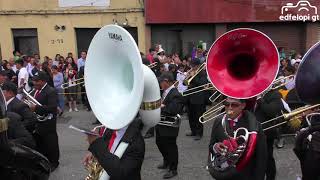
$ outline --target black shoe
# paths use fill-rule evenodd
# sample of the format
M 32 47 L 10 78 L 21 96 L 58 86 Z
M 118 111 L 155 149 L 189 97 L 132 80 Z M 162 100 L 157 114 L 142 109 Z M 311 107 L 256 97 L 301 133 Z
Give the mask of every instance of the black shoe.
M 158 165 L 157 168 L 160 169 L 167 169 L 168 167 L 168 165 L 163 163 L 163 164 Z
M 148 133 L 143 137 L 146 139 L 153 137 L 154 137 L 154 134 Z
M 194 138 L 195 141 L 201 140 L 202 136 L 198 135 L 197 134 Z
M 185 135 L 187 136 L 196 136 L 194 133 L 190 132 Z
M 177 170 L 170 170 L 165 174 L 163 175 L 163 179 L 169 179 L 177 175 Z
M 59 117 L 61 117 L 63 115 L 64 111 L 62 111 L 59 113 Z

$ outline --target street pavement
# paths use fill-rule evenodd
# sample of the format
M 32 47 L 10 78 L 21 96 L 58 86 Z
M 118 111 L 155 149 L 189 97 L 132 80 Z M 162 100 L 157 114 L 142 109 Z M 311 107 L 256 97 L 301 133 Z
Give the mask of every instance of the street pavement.
M 95 127 L 91 123 L 95 121 L 94 113 L 83 110 L 77 112 L 65 113 L 58 121 L 57 127 L 58 131 L 60 148 L 60 166 L 50 175 L 50 180 L 82 180 L 88 174 L 81 162 L 83 157 L 87 152 L 88 144 L 86 141 L 86 136 L 76 131 L 69 129 L 69 125 L 76 125 L 82 127 L 91 128 Z M 189 126 L 187 118 L 183 116 L 178 139 L 179 158 L 178 175 L 171 180 L 208 180 L 213 179 L 205 169 L 208 153 L 208 146 L 212 123 L 209 123 L 204 126 L 204 137 L 199 141 L 195 141 L 190 137 L 186 137 L 185 135 L 189 130 Z M 300 169 L 299 162 L 293 153 L 292 149 L 294 140 L 293 137 L 288 137 L 284 148 L 280 149 L 275 149 L 275 158 L 277 162 L 277 180 L 296 180 L 296 177 L 301 174 Z M 141 173 L 143 180 L 161 180 L 164 173 L 164 171 L 156 168 L 158 164 L 162 163 L 162 157 L 156 146 L 154 138 L 145 139 L 146 151 Z

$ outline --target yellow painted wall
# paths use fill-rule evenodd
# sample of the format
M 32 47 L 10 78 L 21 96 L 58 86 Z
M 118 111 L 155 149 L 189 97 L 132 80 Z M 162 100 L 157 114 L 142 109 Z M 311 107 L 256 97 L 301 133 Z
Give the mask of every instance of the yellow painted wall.
M 0 0 L 0 10 L 47 10 L 68 9 L 73 9 L 71 10 L 80 9 L 107 9 L 103 7 L 79 7 L 65 8 L 61 8 L 57 5 L 59 0 Z M 143 0 L 110 0 L 110 6 L 106 8 L 109 9 L 113 9 L 132 8 L 141 8 L 143 5 Z
M 133 27 L 138 27 L 138 44 L 140 51 L 145 52 L 146 48 L 145 27 L 145 21 L 140 0 L 111 0 L 111 7 L 102 9 L 100 8 L 96 9 L 87 7 L 63 9 L 57 7 L 58 0 L 24 0 L 16 1 L 0 0 L 0 14 L 0 22 L 1 26 L 0 31 L 0 42 L 2 59 L 8 59 L 12 56 L 13 46 L 14 48 L 13 41 L 12 28 L 37 28 L 38 36 L 39 49 L 41 57 L 47 56 L 54 58 L 55 54 L 59 53 L 65 56 L 69 52 L 77 53 L 75 28 L 99 28 L 105 25 L 113 23 L 113 19 L 116 19 L 119 23 L 124 22 L 127 17 L 128 21 L 128 24 Z M 54 25 L 64 25 L 67 29 L 61 32 L 54 29 Z M 30 13 L 30 10 L 37 10 L 37 9 L 41 11 Z M 44 12 L 43 9 L 47 9 L 49 13 Z

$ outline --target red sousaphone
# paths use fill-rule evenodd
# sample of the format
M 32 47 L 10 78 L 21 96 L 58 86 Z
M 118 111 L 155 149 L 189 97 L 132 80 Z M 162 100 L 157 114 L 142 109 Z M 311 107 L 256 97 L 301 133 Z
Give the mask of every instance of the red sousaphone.
M 211 47 L 208 53 L 207 62 L 207 73 L 210 81 L 216 90 L 225 96 L 240 99 L 249 99 L 259 95 L 268 89 L 276 78 L 279 67 L 279 55 L 276 46 L 268 36 L 254 29 L 240 28 L 228 32 L 219 37 Z M 221 157 L 211 157 L 209 165 L 210 174 L 215 178 L 229 178 L 234 176 L 246 166 L 254 153 L 257 140 L 257 123 L 249 121 L 250 127 L 245 130 L 241 127 L 241 131 L 245 132 L 244 136 L 230 138 L 233 139 L 233 143 L 241 138 L 241 143 L 238 142 L 236 149 L 227 156 Z M 234 157 L 238 155 L 238 159 Z M 225 161 L 228 165 L 226 167 Z M 236 135 L 241 133 L 235 133 Z

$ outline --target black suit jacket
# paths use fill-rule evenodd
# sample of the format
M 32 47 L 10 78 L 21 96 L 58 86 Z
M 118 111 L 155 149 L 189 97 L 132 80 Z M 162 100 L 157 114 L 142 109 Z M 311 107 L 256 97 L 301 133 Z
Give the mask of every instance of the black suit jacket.
M 249 127 L 250 127 L 249 122 L 253 122 L 258 129 L 257 132 L 258 133 L 256 147 L 253 155 L 251 159 L 246 168 L 245 168 L 234 177 L 230 179 L 235 180 L 264 180 L 266 165 L 267 153 L 266 140 L 260 124 L 252 113 L 248 111 L 244 111 L 244 113 L 237 123 L 233 130 L 230 128 L 229 123 L 226 123 L 226 129 L 229 135 L 233 137 L 233 131 L 240 127 L 244 127 L 251 131 Z M 224 129 L 222 126 L 222 116 L 217 118 L 214 122 L 213 127 L 211 133 L 211 137 L 209 147 L 209 151 L 214 155 L 213 147 L 215 143 L 220 142 L 228 138 L 224 131 Z
M 281 95 L 278 90 L 271 90 L 262 98 L 257 101 L 257 105 L 254 113 L 256 117 L 257 120 L 261 123 L 276 117 L 282 114 L 282 112 L 286 113 L 286 111 L 281 100 Z M 277 136 L 277 128 L 272 128 L 272 129 L 265 131 L 267 138 L 276 138 Z M 271 123 L 268 123 L 263 126 L 263 128 L 269 127 L 273 125 L 279 121 Z
M 92 143 L 89 147 L 89 151 L 96 157 L 98 161 L 104 169 L 109 175 L 111 180 L 141 180 L 141 176 L 140 173 L 142 164 L 144 159 L 145 149 L 145 145 L 144 140 L 140 132 L 141 125 L 141 121 L 135 120 L 129 126 L 119 144 L 123 141 L 124 142 L 128 142 L 129 144 L 121 159 L 115 155 L 109 152 L 108 147 L 112 132 L 112 130 L 107 130 L 105 134 L 102 138 L 99 138 Z
M 297 109 L 297 108 L 305 106 L 306 104 L 300 100 L 298 96 L 295 88 L 294 88 L 290 90 L 287 95 L 286 100 L 286 101 L 291 109 L 292 110 Z
M 35 109 L 35 112 L 40 115 L 44 115 L 53 114 L 55 119 L 57 112 L 57 95 L 55 89 L 47 84 L 36 98 L 35 99 L 43 106 L 39 106 L 37 105 Z M 34 96 L 35 91 L 30 95 Z
M 201 91 L 203 92 L 196 93 L 186 97 L 188 102 L 191 104 L 202 104 L 202 105 L 207 103 L 208 93 L 210 92 L 206 91 Z M 208 83 L 207 75 L 205 71 L 201 71 L 198 75 L 193 78 L 188 87 L 188 89 L 189 89 L 203 85 Z
M 184 103 L 183 102 L 183 98 L 182 96 L 176 88 L 172 88 L 165 98 L 163 102 L 163 105 L 164 103 L 165 107 L 161 108 L 161 115 L 164 116 L 175 116 L 180 113 L 182 112 Z M 157 125 L 156 128 L 156 132 L 159 133 L 160 136 L 178 136 L 179 128 L 166 126 L 162 125 Z M 170 118 L 166 118 L 165 121 L 170 121 Z
M 26 146 L 30 148 L 35 148 L 35 142 L 32 136 L 25 128 L 22 124 L 21 121 L 22 117 L 18 114 L 13 112 L 8 112 L 7 115 L 9 119 L 8 125 L 8 129 L 7 134 L 8 132 L 8 137 L 9 141 Z
M 26 127 L 29 132 L 31 132 L 34 130 L 35 124 L 37 121 L 35 114 L 30 110 L 29 106 L 18 99 L 16 98 L 14 98 L 7 106 L 7 111 L 9 112 L 13 112 L 19 114 L 22 118 L 22 122 L 25 127 Z

